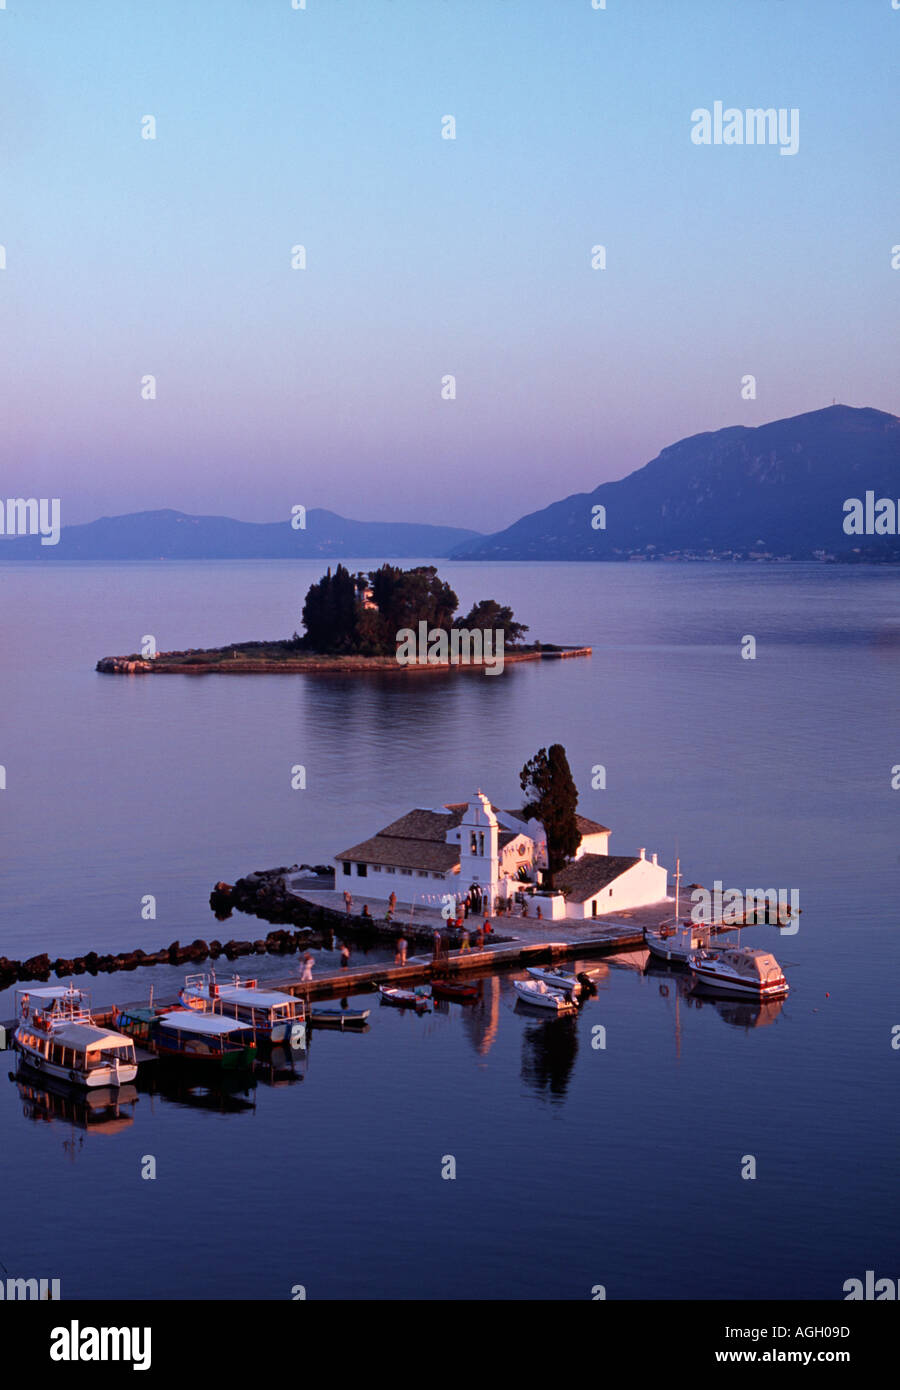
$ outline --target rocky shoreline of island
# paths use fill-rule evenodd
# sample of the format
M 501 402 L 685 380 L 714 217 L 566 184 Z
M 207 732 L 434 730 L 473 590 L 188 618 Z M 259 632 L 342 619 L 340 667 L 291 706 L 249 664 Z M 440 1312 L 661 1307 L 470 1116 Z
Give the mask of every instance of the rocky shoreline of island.
M 481 669 L 492 664 L 491 658 L 457 663 L 451 659 L 401 663 L 393 656 L 342 655 L 275 651 L 290 644 L 279 643 L 265 644 L 252 643 L 220 648 L 162 652 L 151 658 L 136 654 L 104 657 L 97 661 L 95 671 L 106 674 L 320 674 L 392 673 L 396 672 L 417 673 Z M 503 652 L 503 664 L 586 656 L 593 654 L 590 646 L 535 645 Z M 254 649 L 253 655 L 245 651 L 248 646 Z

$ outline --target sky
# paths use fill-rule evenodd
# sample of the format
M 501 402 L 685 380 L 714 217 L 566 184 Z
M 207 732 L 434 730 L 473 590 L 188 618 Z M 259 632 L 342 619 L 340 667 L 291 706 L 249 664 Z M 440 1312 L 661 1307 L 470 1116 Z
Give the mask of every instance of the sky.
M 900 278 L 890 251 L 899 242 L 900 14 L 889 0 L 605 0 L 408 0 L 236 0 L 8 0 L 0 13 L 0 372 L 0 494 L 60 498 L 64 525 L 158 506 L 256 520 L 283 520 L 297 502 L 363 520 L 415 520 L 495 530 L 554 500 L 631 472 L 678 438 L 735 424 L 753 425 L 839 402 L 900 413 L 896 352 Z M 775 146 L 693 144 L 691 114 L 720 100 L 727 106 L 798 109 L 799 151 L 784 157 Z M 291 268 L 293 246 L 305 246 L 306 270 Z M 606 270 L 592 269 L 592 247 L 605 246 Z M 756 376 L 756 400 L 741 398 L 745 375 Z M 142 378 L 156 377 L 156 399 L 142 399 Z M 442 399 L 445 376 L 456 377 L 456 399 Z M 141 138 L 146 115 L 155 117 L 156 139 Z M 441 138 L 446 115 L 455 117 L 456 139 Z

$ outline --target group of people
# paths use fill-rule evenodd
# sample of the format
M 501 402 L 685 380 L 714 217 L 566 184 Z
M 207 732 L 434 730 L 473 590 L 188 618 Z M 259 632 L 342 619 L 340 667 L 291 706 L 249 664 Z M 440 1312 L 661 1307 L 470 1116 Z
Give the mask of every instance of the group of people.
M 472 934 L 466 924 L 469 917 L 485 910 L 484 896 L 475 889 L 470 889 L 465 895 L 457 897 L 455 916 L 448 920 L 447 927 L 460 933 L 460 954 L 468 954 L 473 946 Z M 481 951 L 492 932 L 490 917 L 486 910 L 483 921 L 474 934 L 474 948 Z M 449 953 L 449 944 L 439 928 L 435 928 L 433 950 L 435 959 Z M 408 940 L 401 934 L 396 940 L 395 964 L 402 967 L 407 963 Z M 302 960 L 301 981 L 308 982 L 312 980 L 314 957 L 312 951 L 307 951 Z M 391 922 L 397 907 L 397 894 L 391 892 L 384 920 Z M 340 947 L 341 967 L 347 968 L 350 958 L 350 947 L 344 942 Z M 353 901 L 350 892 L 345 890 L 343 896 L 347 916 L 352 915 Z M 529 914 L 529 903 L 527 895 L 521 898 L 521 915 L 526 918 Z M 362 919 L 373 920 L 368 905 L 364 903 L 361 912 Z M 541 905 L 536 904 L 536 916 L 539 921 L 542 917 Z M 501 910 L 507 904 L 497 903 L 497 911 Z

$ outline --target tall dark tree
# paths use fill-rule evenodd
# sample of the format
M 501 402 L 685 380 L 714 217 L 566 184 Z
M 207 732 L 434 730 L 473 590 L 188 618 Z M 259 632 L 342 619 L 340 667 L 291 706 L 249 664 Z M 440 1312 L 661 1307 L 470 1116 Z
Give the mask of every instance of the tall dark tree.
M 581 842 L 576 820 L 578 795 L 564 747 L 555 743 L 548 749 L 542 749 L 524 765 L 520 775 L 520 784 L 528 799 L 522 813 L 526 820 L 536 819 L 542 823 L 546 834 L 548 863 L 547 879 L 552 887 L 553 877 L 575 854 Z
M 432 566 L 417 567 L 407 571 L 385 564 L 372 575 L 373 598 L 384 624 L 384 642 L 393 651 L 397 631 L 403 628 L 415 628 L 419 621 L 426 621 L 430 627 L 447 629 L 451 626 L 458 603 L 458 597 L 448 584 L 438 577 L 436 568 Z
M 470 630 L 493 631 L 503 630 L 504 635 L 504 645 L 516 645 L 528 630 L 527 626 L 515 621 L 511 607 L 503 605 L 492 599 L 483 599 L 476 603 L 465 617 L 458 617 L 453 626 Z
M 313 651 L 324 653 L 354 652 L 358 644 L 358 609 L 354 579 L 343 565 L 338 564 L 333 576 L 330 567 L 325 576 L 308 590 L 303 608 L 302 619 L 306 632 L 303 644 Z

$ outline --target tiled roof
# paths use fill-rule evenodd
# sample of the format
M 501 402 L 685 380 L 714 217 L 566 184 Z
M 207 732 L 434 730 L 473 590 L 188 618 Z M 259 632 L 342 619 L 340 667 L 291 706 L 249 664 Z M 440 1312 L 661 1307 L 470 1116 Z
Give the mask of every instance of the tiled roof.
M 415 809 L 378 831 L 378 836 L 423 840 L 444 841 L 448 831 L 458 825 L 462 821 L 466 806 L 452 807 L 446 812 L 422 809 Z
M 573 902 L 584 902 L 642 860 L 637 857 L 584 854 L 553 875 L 554 888 L 562 889 L 566 897 Z
M 459 847 L 435 839 L 404 838 L 379 834 L 335 856 L 339 861 L 352 861 L 396 867 L 428 870 L 438 872 L 446 872 L 458 865 L 460 857 Z
M 582 836 L 600 833 L 610 833 L 609 828 L 588 818 L 576 813 L 576 824 L 579 832 Z

